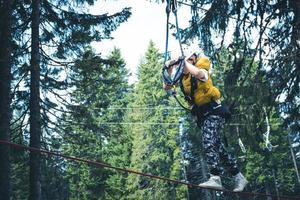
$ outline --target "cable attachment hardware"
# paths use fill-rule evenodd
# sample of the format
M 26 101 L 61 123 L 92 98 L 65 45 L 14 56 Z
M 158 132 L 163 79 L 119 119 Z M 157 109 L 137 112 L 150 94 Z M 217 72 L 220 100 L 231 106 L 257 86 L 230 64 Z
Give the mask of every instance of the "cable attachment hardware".
M 162 71 L 164 83 L 168 85 L 176 85 L 182 77 L 183 76 L 184 66 L 184 57 L 177 58 L 179 59 L 177 60 L 171 60 L 167 65 L 166 62 L 163 68 L 163 73 Z

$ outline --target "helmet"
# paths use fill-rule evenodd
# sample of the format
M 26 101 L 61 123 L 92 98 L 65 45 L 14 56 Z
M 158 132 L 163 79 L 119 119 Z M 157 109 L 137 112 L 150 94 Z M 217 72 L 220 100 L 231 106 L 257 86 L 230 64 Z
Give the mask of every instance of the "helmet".
M 173 51 L 171 52 L 170 53 L 170 60 L 178 60 L 181 56 L 181 55 L 180 51 Z
M 192 44 L 188 46 L 186 44 L 184 48 L 183 46 L 183 52 L 185 57 L 188 58 L 189 58 L 194 55 L 198 56 L 198 54 L 200 51 L 198 46 L 194 44 Z

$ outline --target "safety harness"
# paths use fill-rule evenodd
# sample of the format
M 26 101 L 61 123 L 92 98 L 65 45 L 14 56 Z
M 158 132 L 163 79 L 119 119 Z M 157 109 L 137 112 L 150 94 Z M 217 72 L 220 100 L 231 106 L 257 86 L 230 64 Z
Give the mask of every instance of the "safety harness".
M 183 93 L 186 101 L 192 106 L 196 105 L 195 104 L 195 96 L 194 98 L 195 91 L 197 88 L 197 79 L 193 76 L 191 74 L 191 78 L 190 81 L 191 87 L 190 94 L 187 94 L 184 89 L 184 87 L 182 83 L 182 80 L 180 80 L 180 86 L 181 90 Z
M 164 82 L 168 85 L 176 85 L 179 81 L 181 86 L 181 80 L 183 76 L 184 64 L 184 55 L 181 42 L 181 37 L 179 29 L 177 13 L 177 0 L 166 0 L 167 4 L 166 9 L 167 18 L 166 29 L 166 41 L 164 59 L 164 66 L 162 72 Z M 167 66 L 165 64 L 168 59 L 170 59 L 170 56 L 168 50 L 169 29 L 169 24 L 170 12 L 172 11 L 175 17 L 176 24 L 176 28 L 177 40 L 178 38 L 181 53 L 181 57 L 178 60 L 174 61 Z M 191 111 L 191 109 L 184 106 L 179 100 L 176 95 L 176 93 L 174 90 L 170 90 L 169 89 L 168 94 L 173 96 L 180 106 L 186 110 Z M 178 65 L 174 74 L 174 76 L 171 76 L 168 72 L 169 68 L 176 65 Z
M 176 85 L 181 79 L 183 74 L 184 64 L 184 57 L 180 57 L 177 61 L 171 61 L 171 63 L 167 66 L 168 65 L 164 65 L 163 70 L 163 77 L 165 84 L 170 85 Z M 174 67 L 172 66 L 178 65 L 178 67 L 176 69 L 174 76 L 171 76 L 168 72 L 169 68 Z
M 164 65 L 163 70 L 163 78 L 165 83 L 169 85 L 175 85 L 181 78 L 183 74 L 184 62 L 184 58 L 182 46 L 181 42 L 181 38 L 178 24 L 177 9 L 177 1 L 175 0 L 166 0 L 167 4 L 166 9 L 167 18 L 166 29 L 166 42 L 164 58 L 164 64 L 169 58 L 170 60 L 170 56 L 168 50 L 169 27 L 169 23 L 170 13 L 172 11 L 175 17 L 176 23 L 176 27 L 177 37 L 178 39 L 181 52 L 181 57 L 176 61 L 175 61 L 168 66 Z M 170 66 L 171 67 L 175 65 L 179 65 L 176 69 L 175 74 L 172 78 L 168 72 Z
M 177 9 L 177 0 L 166 0 L 167 4 L 166 9 L 167 18 L 166 31 L 166 42 L 164 58 L 164 65 L 162 73 L 165 84 L 174 86 L 179 83 L 181 89 L 186 99 L 191 106 L 190 108 L 185 107 L 178 99 L 174 90 L 168 90 L 168 94 L 173 96 L 180 106 L 186 110 L 191 111 L 195 115 L 199 117 L 198 113 L 202 113 L 203 116 L 206 116 L 212 113 L 216 113 L 222 115 L 224 110 L 222 106 L 213 101 L 213 102 L 203 106 L 197 106 L 195 103 L 195 99 L 194 95 L 197 88 L 197 80 L 195 76 L 191 76 L 191 90 L 189 95 L 184 90 L 182 82 L 184 66 L 184 59 L 185 59 L 182 47 L 181 41 L 181 37 L 178 24 Z M 170 58 L 168 51 L 169 26 L 169 19 L 171 10 L 175 16 L 176 26 L 176 32 L 179 43 L 181 53 L 181 57 L 177 60 L 173 61 L 167 65 L 165 65 L 166 61 Z M 168 72 L 169 68 L 176 65 L 177 65 L 176 70 L 173 76 Z

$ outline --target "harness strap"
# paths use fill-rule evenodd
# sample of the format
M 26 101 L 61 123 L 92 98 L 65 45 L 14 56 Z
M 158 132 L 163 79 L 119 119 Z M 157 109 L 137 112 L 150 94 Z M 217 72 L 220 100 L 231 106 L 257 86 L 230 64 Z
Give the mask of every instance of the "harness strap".
M 166 41 L 165 48 L 164 63 L 165 63 L 169 58 L 170 57 L 168 53 L 168 44 L 169 28 L 169 19 L 171 8 L 170 0 L 167 0 L 166 12 L 167 16 L 166 29 Z
M 164 61 L 168 60 L 169 56 L 168 51 L 168 45 L 169 27 L 169 18 L 171 9 L 175 17 L 176 28 L 176 32 L 177 38 L 178 39 L 181 52 L 182 57 L 184 55 L 182 46 L 181 41 L 181 36 L 178 23 L 177 10 L 177 0 L 166 0 L 167 4 L 166 9 L 167 18 L 166 29 L 166 41 L 165 52 Z
M 169 18 L 171 9 L 175 17 L 176 23 L 176 33 L 180 48 L 182 57 L 183 59 L 179 59 L 179 65 L 178 70 L 177 70 L 173 79 L 170 77 L 167 71 L 169 69 L 165 66 L 164 65 L 163 72 L 163 78 L 165 83 L 171 85 L 175 85 L 179 80 L 180 84 L 183 76 L 184 61 L 184 55 L 182 46 L 181 41 L 181 37 L 178 23 L 177 8 L 177 0 L 166 0 L 167 4 L 166 9 L 167 18 L 166 31 L 166 43 L 165 47 L 164 64 L 169 58 L 170 60 L 170 56 L 168 51 L 169 23 Z M 171 95 L 173 96 L 180 106 L 186 110 L 191 111 L 191 109 L 185 107 L 179 100 L 176 96 L 176 92 L 175 91 L 171 91 Z
M 178 104 L 183 108 L 188 111 L 191 111 L 191 108 L 188 108 L 183 105 L 174 93 L 173 95 Z
M 197 79 L 193 76 L 191 74 L 191 78 L 190 81 L 191 87 L 190 94 L 187 94 L 184 89 L 184 87 L 182 81 L 183 75 L 180 81 L 180 86 L 181 90 L 183 93 L 185 97 L 185 101 L 186 99 L 193 107 L 195 104 L 195 96 L 194 98 L 195 91 L 197 88 Z
M 195 95 L 195 91 L 197 88 L 197 81 L 196 76 L 195 78 L 192 74 L 191 77 L 191 96 L 190 94 L 193 104 L 195 104 L 195 98 L 194 93 Z
M 168 67 L 164 66 L 162 74 L 163 74 L 163 78 L 165 83 L 169 85 L 176 85 L 177 83 L 181 78 L 183 74 L 184 62 L 184 55 L 181 42 L 181 37 L 178 23 L 177 10 L 177 0 L 166 0 L 167 4 L 166 9 L 167 18 L 166 31 L 166 43 L 165 47 L 164 64 L 169 58 L 168 46 L 169 32 L 169 20 L 170 12 L 172 11 L 174 14 L 176 21 L 176 33 L 180 48 L 182 56 L 174 63 L 172 64 L 178 64 L 177 71 L 176 69 L 175 73 L 174 77 L 170 77 L 169 73 L 168 72 Z
M 183 75 L 180 81 L 180 88 L 182 92 L 184 95 L 186 101 L 187 101 L 192 105 L 194 104 L 192 103 L 190 98 L 188 94 L 185 92 L 184 87 L 182 81 L 182 80 L 184 76 Z
M 175 0 L 173 0 L 173 4 L 175 4 L 173 7 L 173 12 L 175 16 L 176 28 L 177 35 L 177 39 L 178 39 L 181 52 L 181 55 L 184 56 L 184 54 L 181 42 L 181 36 L 178 23 L 177 10 L 177 1 Z

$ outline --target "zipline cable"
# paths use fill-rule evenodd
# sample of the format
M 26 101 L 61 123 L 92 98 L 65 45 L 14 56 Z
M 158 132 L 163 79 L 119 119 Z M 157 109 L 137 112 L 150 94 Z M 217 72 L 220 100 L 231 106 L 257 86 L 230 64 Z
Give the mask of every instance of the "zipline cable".
M 89 160 L 72 156 L 69 156 L 65 155 L 55 152 L 26 146 L 2 140 L 0 140 L 0 144 L 7 145 L 8 145 L 14 148 L 19 149 L 26 150 L 32 152 L 32 153 L 45 154 L 52 156 L 60 157 L 65 159 L 84 163 L 98 167 L 107 168 L 115 170 L 121 172 L 125 172 L 134 174 L 155 179 L 161 180 L 178 184 L 186 185 L 189 187 L 194 188 L 211 190 L 216 191 L 220 191 L 225 193 L 239 195 L 248 196 L 252 196 L 271 197 L 285 199 L 297 199 L 299 200 L 300 196 L 295 196 L 295 197 L 283 195 L 276 195 L 259 193 L 241 192 L 235 192 L 228 190 L 222 190 L 209 188 L 190 183 L 178 180 L 168 178 L 154 175 L 148 173 L 144 173 L 126 168 L 116 167 L 106 163 Z

